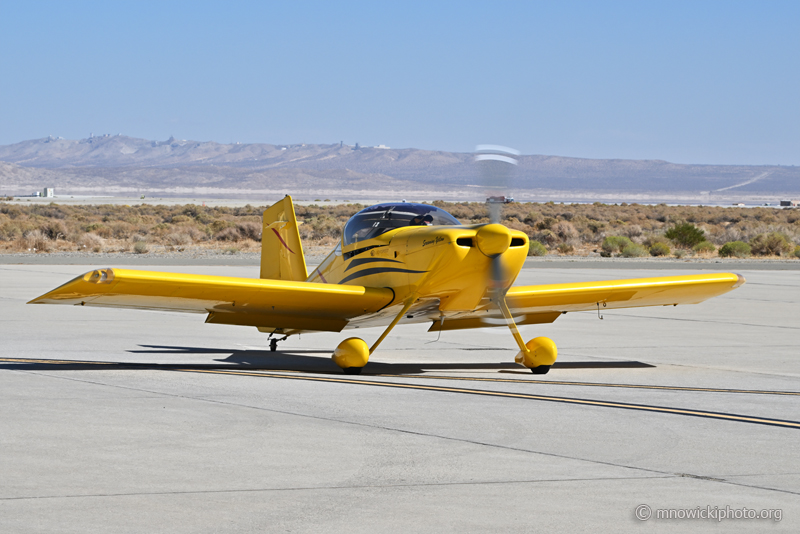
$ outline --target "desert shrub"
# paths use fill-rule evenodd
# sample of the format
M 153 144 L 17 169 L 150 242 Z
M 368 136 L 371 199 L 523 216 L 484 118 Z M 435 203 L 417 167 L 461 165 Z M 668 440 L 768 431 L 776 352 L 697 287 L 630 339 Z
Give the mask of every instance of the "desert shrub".
M 226 220 L 221 219 L 217 219 L 212 221 L 208 226 L 213 235 L 221 232 L 229 228 L 236 228 L 236 223 Z
M 751 249 L 750 245 L 741 241 L 733 241 L 724 244 L 719 250 L 718 253 L 720 257 L 730 257 L 745 258 L 751 256 Z
M 672 244 L 670 240 L 665 237 L 666 236 L 655 234 L 651 234 L 644 239 L 642 244 L 644 244 L 647 248 L 651 247 L 657 243 L 661 243 L 668 246 L 668 247 Z
M 648 250 L 643 246 L 635 243 L 631 243 L 623 248 L 621 255 L 626 258 L 637 257 L 642 257 L 648 255 Z
M 665 232 L 665 236 L 680 246 L 690 248 L 705 240 L 705 234 L 703 230 L 688 222 L 678 223 L 671 227 Z
M 209 238 L 209 235 L 205 232 L 197 228 L 190 226 L 191 227 L 181 228 L 191 239 L 192 241 L 196 242 L 205 240 Z
M 0 241 L 13 241 L 22 237 L 30 226 L 23 221 L 8 221 L 0 225 Z
M 310 235 L 313 238 L 332 237 L 336 238 L 340 237 L 342 224 L 336 219 L 330 217 L 324 216 L 322 217 L 314 217 L 305 221 L 305 225 L 309 225 Z
M 560 253 L 564 254 L 568 254 L 574 251 L 574 247 L 570 244 L 565 242 L 561 242 L 557 247 L 557 249 Z
M 612 205 L 596 204 L 517 203 L 504 207 L 504 222 L 508 227 L 525 232 L 532 241 L 538 241 L 552 251 L 561 243 L 577 248 L 592 243 L 598 250 L 607 235 L 631 238 L 645 245 L 648 251 L 659 241 L 675 251 L 676 244 L 683 255 L 691 252 L 677 240 L 672 241 L 663 236 L 665 231 L 675 232 L 684 226 L 703 233 L 704 238 L 718 247 L 732 241 L 748 242 L 762 234 L 781 232 L 792 248 L 780 254 L 792 254 L 796 244 L 800 242 L 800 216 L 797 210 L 745 209 L 732 207 Z M 55 205 L 13 205 L 0 202 L 0 241 L 13 242 L 19 247 L 23 245 L 22 237 L 34 229 L 40 229 L 54 247 L 56 236 L 65 235 L 68 240 L 79 244 L 84 231 L 108 239 L 101 247 L 125 247 L 128 251 L 134 244 L 129 235 L 149 236 L 146 241 L 181 244 L 188 234 L 194 244 L 210 241 L 233 243 L 229 238 L 218 241 L 213 238 L 227 228 L 234 228 L 242 239 L 252 242 L 261 226 L 260 215 L 264 208 L 256 206 L 224 207 L 149 205 L 124 206 L 106 205 L 67 206 Z M 337 239 L 345 221 L 363 206 L 345 203 L 336 205 L 295 206 L 302 237 L 319 243 Z M 433 204 L 445 209 L 466 224 L 488 222 L 488 217 L 484 203 L 468 202 L 452 203 L 435 200 Z M 624 249 L 625 245 L 612 247 L 615 255 Z M 601 255 L 612 255 L 603 249 Z
M 535 233 L 533 236 L 534 240 L 538 241 L 548 246 L 555 246 L 559 240 L 557 235 L 553 231 L 545 229 Z
M 623 236 L 607 236 L 603 241 L 601 247 L 605 253 L 621 252 L 626 247 L 634 243 L 627 237 Z
M 181 246 L 188 245 L 192 243 L 192 239 L 190 235 L 184 232 L 174 232 L 165 236 L 164 239 L 167 244 L 174 246 Z
M 529 247 L 528 256 L 544 256 L 547 254 L 547 250 L 541 242 L 532 240 L 529 243 Z
M 31 213 L 40 216 L 52 219 L 65 219 L 69 213 L 69 208 L 65 206 L 61 206 L 53 202 L 47 205 L 35 205 L 31 206 Z
M 230 241 L 237 242 L 242 239 L 242 236 L 237 228 L 233 227 L 229 227 L 215 234 L 214 239 L 221 241 Z
M 578 232 L 574 225 L 567 221 L 562 221 L 553 225 L 550 229 L 553 232 L 563 241 L 574 238 L 578 236 Z
M 97 222 L 94 223 L 91 223 L 85 227 L 85 231 L 88 232 L 94 233 L 104 238 L 112 238 L 112 232 L 110 228 L 104 224 Z
M 800 258 L 800 245 L 796 246 L 793 252 L 793 256 Z
M 68 232 L 66 225 L 60 220 L 50 220 L 40 226 L 39 228 L 46 237 L 51 240 L 64 239 Z
M 141 240 L 140 241 L 136 241 L 133 246 L 133 252 L 137 254 L 143 254 L 148 252 L 149 248 L 146 242 Z
M 136 227 L 132 224 L 127 222 L 121 221 L 117 221 L 108 225 L 111 237 L 118 239 L 126 239 L 132 234 L 136 231 Z
M 557 223 L 556 219 L 552 217 L 545 217 L 544 219 L 536 223 L 535 228 L 538 230 L 551 230 L 553 225 Z
M 710 232 L 710 241 L 718 245 L 721 245 L 728 242 L 737 241 L 741 241 L 742 237 L 742 231 L 734 225 L 729 225 L 720 229 L 719 227 L 714 231 Z
M 593 220 L 588 222 L 587 226 L 593 233 L 597 233 L 601 231 L 606 225 L 604 222 L 600 221 Z
M 632 225 L 627 225 L 622 228 L 620 233 L 629 238 L 632 238 L 641 236 L 643 232 L 642 227 L 636 224 L 630 224 Z
M 251 239 L 258 242 L 261 241 L 262 225 L 254 222 L 242 222 L 237 225 L 237 229 L 242 237 Z
M 104 239 L 97 235 L 92 233 L 86 233 L 81 236 L 78 240 L 78 247 L 83 250 L 83 249 L 90 250 L 94 252 L 100 252 L 102 248 L 105 243 Z
M 787 254 L 793 250 L 792 245 L 784 235 L 778 232 L 772 232 L 768 234 L 760 234 L 751 240 L 750 243 L 752 253 L 758 255 L 776 255 L 778 256 Z
M 670 247 L 666 243 L 660 242 L 654 242 L 649 248 L 649 252 L 651 256 L 666 256 L 670 255 L 671 251 Z
M 697 253 L 712 253 L 716 251 L 714 244 L 708 241 L 703 241 L 693 246 L 692 250 Z
M 36 229 L 25 233 L 22 239 L 22 243 L 25 248 L 33 250 L 45 252 L 49 250 L 49 240 L 45 233 L 38 229 Z

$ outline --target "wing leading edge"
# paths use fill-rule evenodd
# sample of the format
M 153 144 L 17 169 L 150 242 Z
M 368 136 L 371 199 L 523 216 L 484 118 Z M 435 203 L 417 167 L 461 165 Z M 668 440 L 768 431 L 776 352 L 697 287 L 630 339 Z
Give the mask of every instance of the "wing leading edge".
M 306 330 L 339 331 L 345 327 L 349 319 L 378 311 L 392 302 L 394 294 L 390 289 L 334 284 L 324 284 L 279 280 L 241 278 L 118 269 L 109 268 L 88 272 L 29 302 L 33 304 L 64 304 L 142 309 L 195 313 L 208 313 L 207 322 L 261 327 Z
M 730 291 L 744 284 L 746 280 L 741 275 L 730 273 L 709 274 L 632 279 L 532 286 L 512 287 L 507 294 L 507 303 L 512 310 L 526 313 L 535 312 L 557 311 L 561 312 L 593 310 L 597 308 L 598 303 L 605 308 L 624 308 L 665 305 L 695 304 Z
M 593 310 L 686 304 L 695 304 L 730 291 L 744 284 L 744 276 L 732 273 L 716 273 L 693 275 L 602 281 L 545 285 L 512 287 L 507 294 L 506 301 L 518 325 L 549 323 L 555 321 L 562 313 Z M 490 306 L 446 321 L 442 324 L 434 318 L 430 331 L 476 328 L 491 326 L 505 326 L 506 322 L 495 307 Z

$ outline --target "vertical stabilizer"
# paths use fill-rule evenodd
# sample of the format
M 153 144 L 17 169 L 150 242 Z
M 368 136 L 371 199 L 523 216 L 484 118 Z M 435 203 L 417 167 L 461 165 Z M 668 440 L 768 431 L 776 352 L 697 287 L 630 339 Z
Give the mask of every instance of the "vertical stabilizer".
M 299 281 L 306 281 L 308 274 L 291 196 L 287 196 L 263 212 L 263 218 L 261 267 L 260 278 Z

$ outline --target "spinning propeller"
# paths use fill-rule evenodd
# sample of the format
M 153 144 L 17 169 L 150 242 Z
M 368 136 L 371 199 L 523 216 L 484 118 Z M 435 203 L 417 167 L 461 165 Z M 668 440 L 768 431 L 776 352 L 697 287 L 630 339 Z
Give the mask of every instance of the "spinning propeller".
M 539 337 L 525 343 L 506 302 L 506 295 L 511 282 L 511 276 L 504 267 L 503 254 L 510 246 L 511 236 L 509 229 L 502 224 L 502 209 L 510 189 L 510 177 L 517 163 L 518 151 L 505 147 L 494 145 L 478 145 L 476 149 L 475 161 L 479 168 L 487 193 L 487 206 L 489 211 L 490 223 L 480 228 L 476 235 L 477 245 L 481 252 L 491 260 L 487 283 L 487 293 L 493 304 L 497 306 L 520 349 L 514 360 L 530 368 L 534 374 L 546 374 L 556 357 L 556 346 L 549 338 Z
M 509 277 L 503 268 L 502 255 L 510 246 L 511 236 L 507 228 L 501 223 L 502 217 L 502 210 L 510 190 L 510 181 L 511 175 L 517 163 L 519 152 L 513 149 L 496 145 L 477 145 L 476 150 L 475 161 L 479 168 L 481 179 L 486 191 L 490 223 L 479 230 L 477 236 L 477 247 L 492 260 L 487 286 L 491 294 L 499 300 L 504 298 L 510 282 Z

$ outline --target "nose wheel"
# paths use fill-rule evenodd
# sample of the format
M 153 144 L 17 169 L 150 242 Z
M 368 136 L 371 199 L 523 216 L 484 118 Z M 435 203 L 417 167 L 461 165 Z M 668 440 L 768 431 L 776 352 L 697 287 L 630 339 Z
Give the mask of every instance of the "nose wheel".
M 271 340 L 270 338 L 270 351 L 275 352 L 277 349 L 278 340 L 276 338 L 272 338 Z

